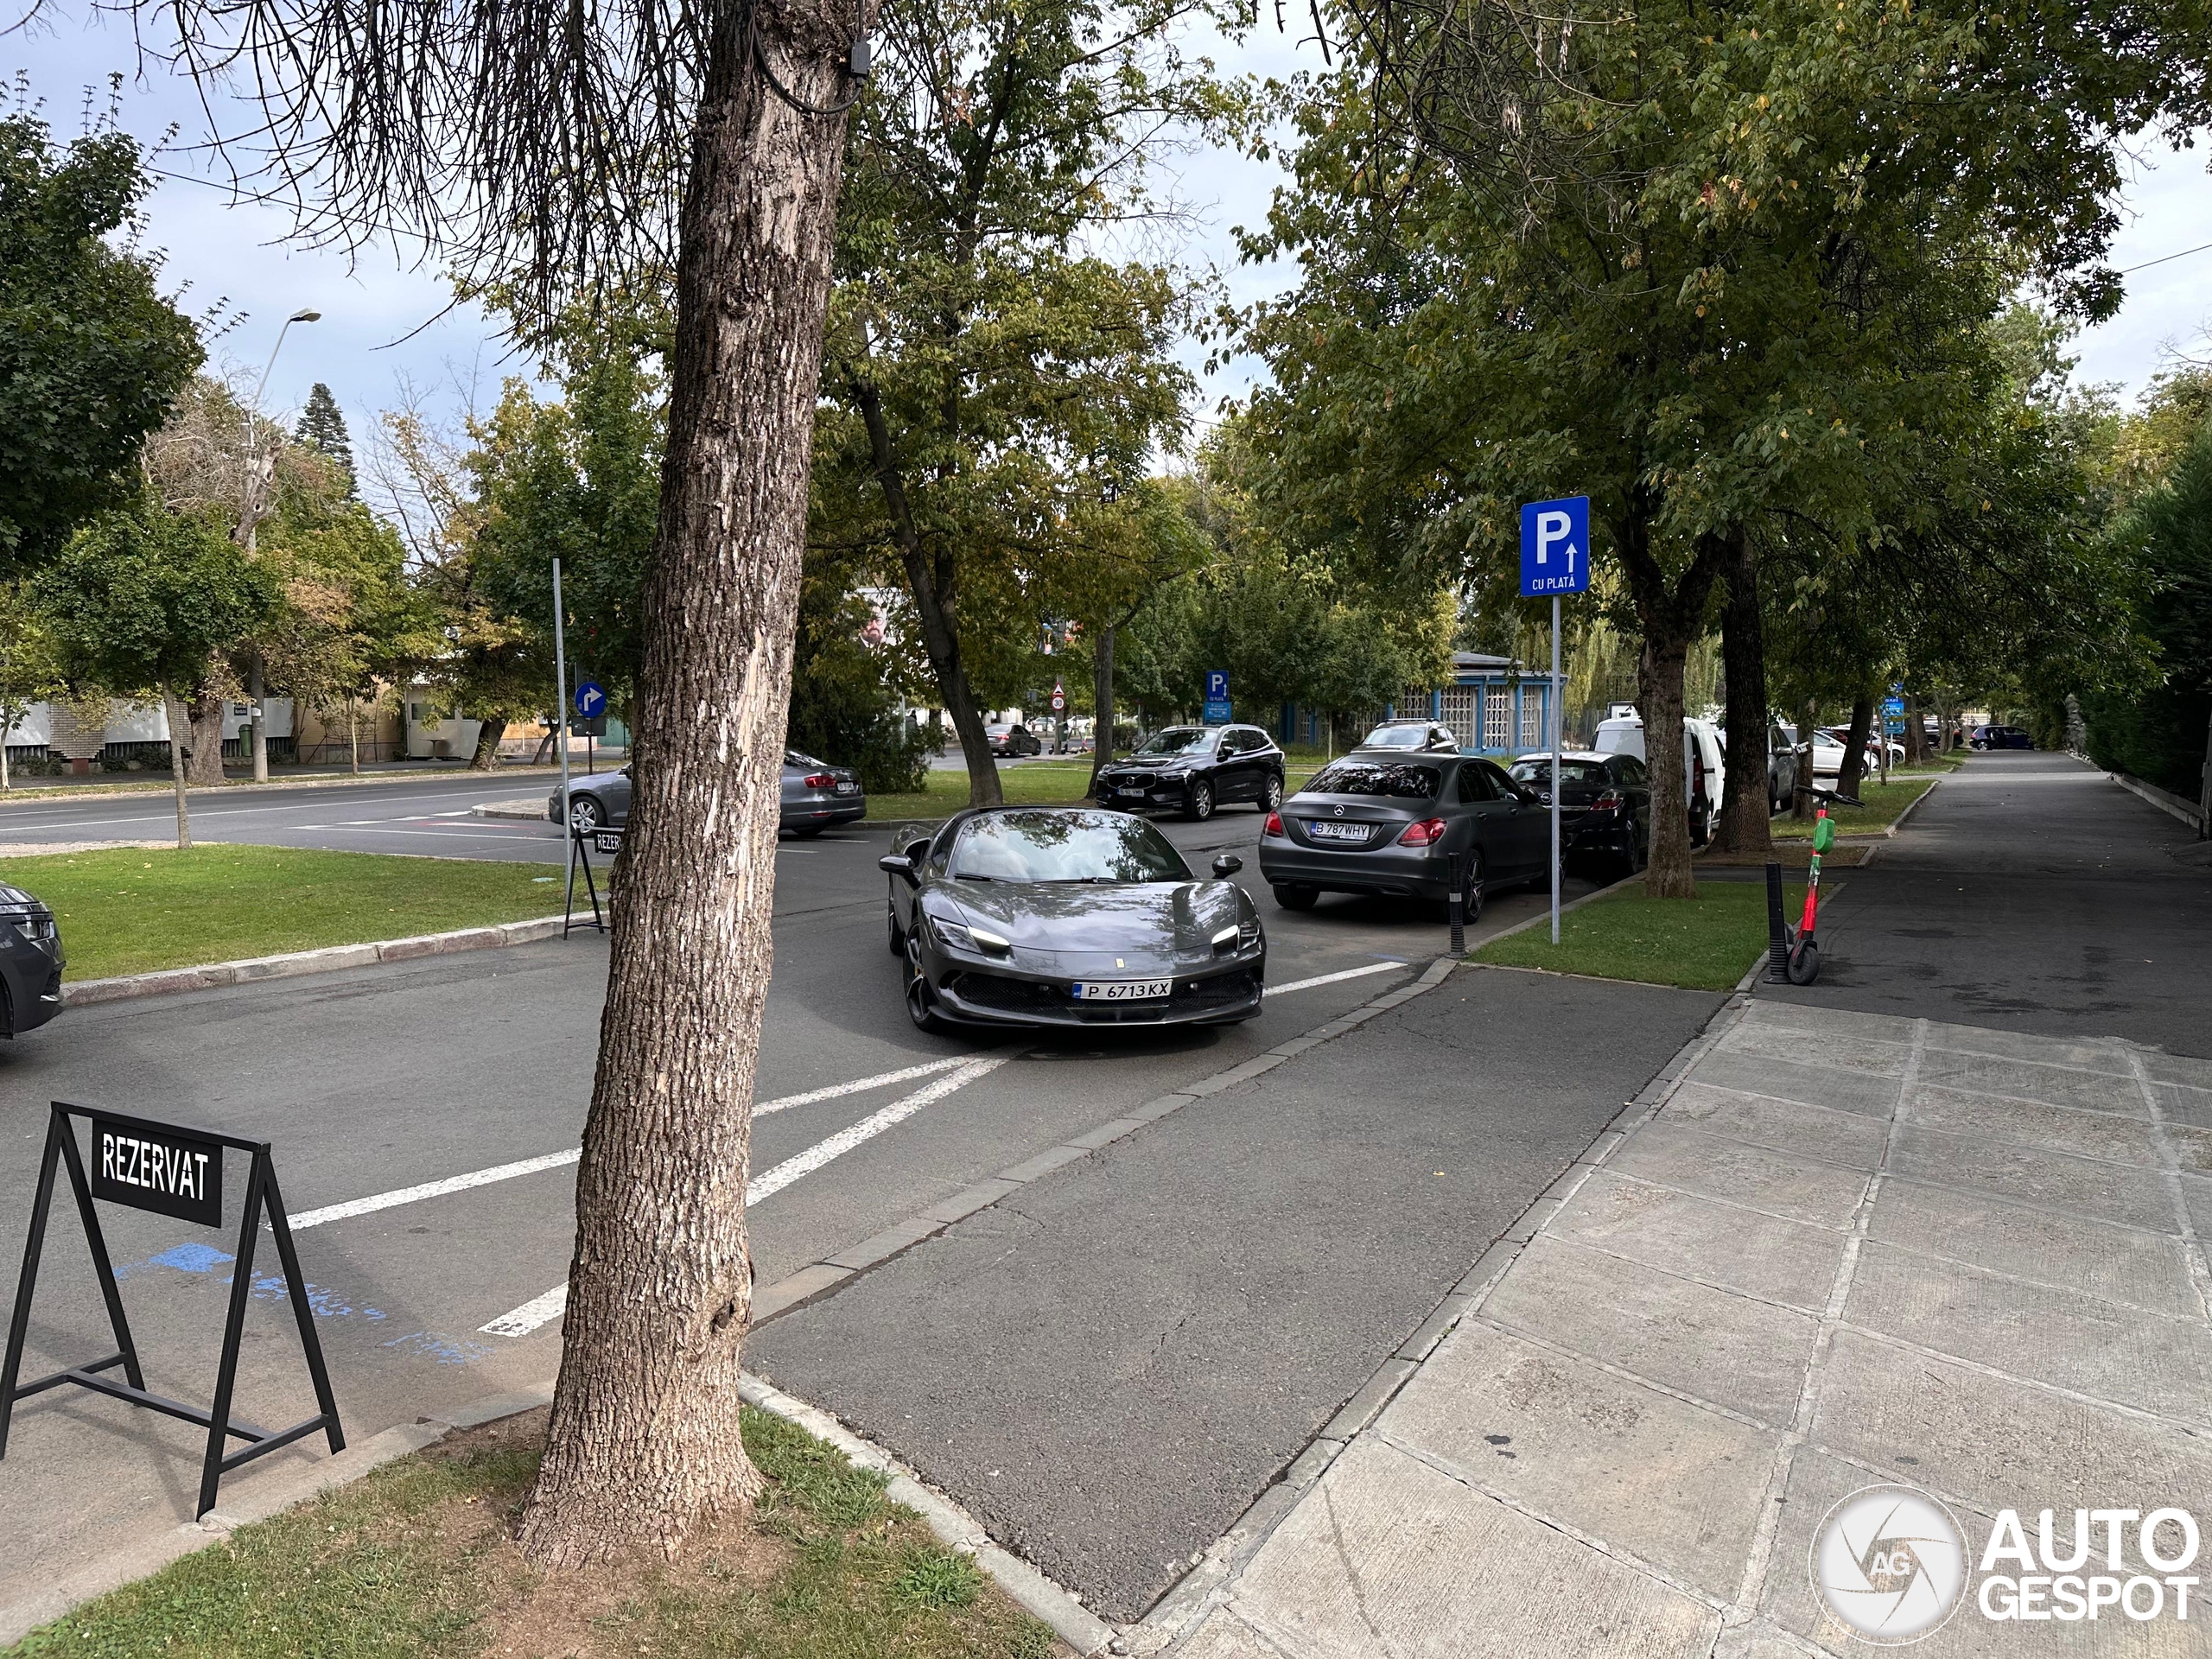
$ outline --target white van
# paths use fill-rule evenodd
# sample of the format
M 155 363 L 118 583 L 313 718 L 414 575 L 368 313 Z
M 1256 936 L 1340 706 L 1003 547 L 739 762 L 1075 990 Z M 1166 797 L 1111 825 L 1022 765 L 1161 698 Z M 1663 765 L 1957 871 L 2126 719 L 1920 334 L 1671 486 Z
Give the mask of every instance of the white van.
M 1693 845 L 1704 845 L 1714 835 L 1726 796 L 1726 756 L 1717 724 L 1707 720 L 1686 717 L 1683 762 L 1685 794 L 1689 804 L 1689 830 Z M 1591 747 L 1599 753 L 1630 754 L 1648 761 L 1643 720 L 1632 713 L 1605 719 L 1597 727 Z

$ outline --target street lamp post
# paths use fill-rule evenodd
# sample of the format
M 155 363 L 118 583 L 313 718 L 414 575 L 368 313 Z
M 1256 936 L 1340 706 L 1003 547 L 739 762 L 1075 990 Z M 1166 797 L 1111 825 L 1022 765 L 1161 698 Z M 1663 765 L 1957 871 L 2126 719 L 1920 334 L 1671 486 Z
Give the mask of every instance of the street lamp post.
M 286 319 L 258 382 L 253 401 L 245 412 L 247 465 L 240 541 L 250 555 L 256 549 L 259 489 L 257 414 L 276 357 L 290 326 L 295 322 L 311 323 L 320 320 L 320 312 L 304 307 Z M 252 655 L 248 690 L 251 715 L 251 748 L 253 779 L 257 784 L 268 782 L 266 729 L 263 708 L 263 668 L 261 652 L 257 645 Z

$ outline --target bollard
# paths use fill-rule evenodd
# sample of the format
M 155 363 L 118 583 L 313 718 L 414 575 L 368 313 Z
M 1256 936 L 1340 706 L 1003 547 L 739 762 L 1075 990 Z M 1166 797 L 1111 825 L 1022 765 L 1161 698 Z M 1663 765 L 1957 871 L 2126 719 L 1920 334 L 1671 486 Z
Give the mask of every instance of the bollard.
M 1464 956 L 1465 950 L 1464 926 L 1464 892 L 1461 876 L 1463 855 L 1455 853 L 1448 855 L 1447 862 L 1450 874 L 1451 889 L 1448 900 L 1450 925 L 1450 952 L 1455 957 Z
M 1788 983 L 1788 961 L 1789 942 L 1785 916 L 1782 866 L 1770 861 L 1766 866 L 1766 876 L 1770 939 L 1770 966 L 1766 982 L 1771 983 Z

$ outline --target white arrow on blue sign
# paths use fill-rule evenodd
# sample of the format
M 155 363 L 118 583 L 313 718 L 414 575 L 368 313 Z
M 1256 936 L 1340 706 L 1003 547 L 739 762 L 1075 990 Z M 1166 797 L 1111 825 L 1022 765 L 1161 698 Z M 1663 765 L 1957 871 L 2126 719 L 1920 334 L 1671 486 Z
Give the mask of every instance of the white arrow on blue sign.
M 595 718 L 605 712 L 607 702 L 607 695 L 603 688 L 596 682 L 586 681 L 578 684 L 574 694 L 574 705 L 578 714 L 588 719 Z
M 1590 585 L 1589 499 L 1585 496 L 1525 504 L 1522 511 L 1522 595 L 1547 596 L 1585 592 Z

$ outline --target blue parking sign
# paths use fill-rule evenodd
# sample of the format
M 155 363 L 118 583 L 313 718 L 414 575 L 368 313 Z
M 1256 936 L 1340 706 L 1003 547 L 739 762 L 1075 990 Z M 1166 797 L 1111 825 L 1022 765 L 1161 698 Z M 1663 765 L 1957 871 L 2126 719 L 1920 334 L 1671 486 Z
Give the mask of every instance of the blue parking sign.
M 1589 500 L 1586 495 L 1523 505 L 1522 512 L 1522 595 L 1549 596 L 1585 592 L 1590 585 Z
M 1206 671 L 1205 678 L 1205 700 L 1209 702 L 1229 699 L 1229 677 L 1227 671 Z

